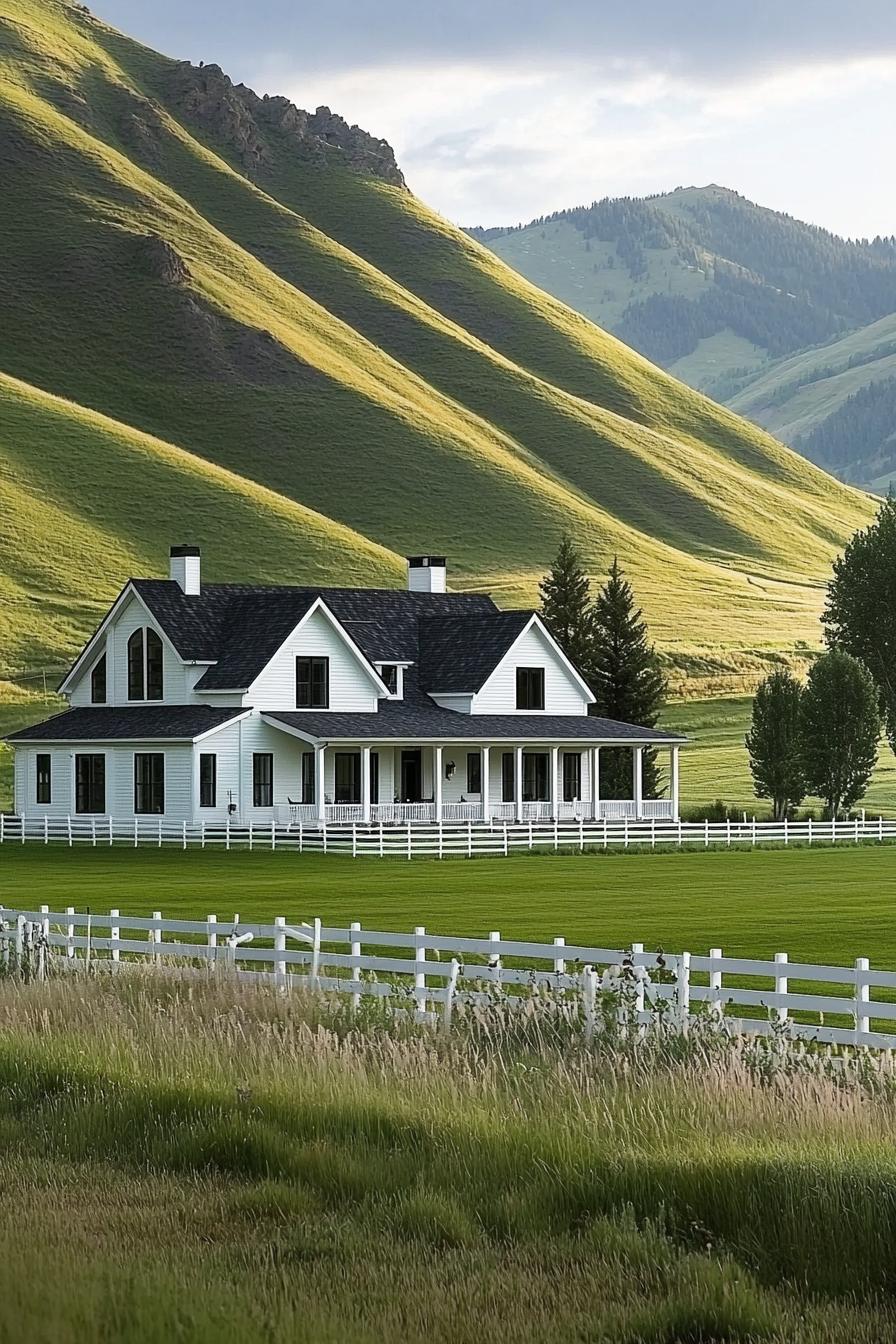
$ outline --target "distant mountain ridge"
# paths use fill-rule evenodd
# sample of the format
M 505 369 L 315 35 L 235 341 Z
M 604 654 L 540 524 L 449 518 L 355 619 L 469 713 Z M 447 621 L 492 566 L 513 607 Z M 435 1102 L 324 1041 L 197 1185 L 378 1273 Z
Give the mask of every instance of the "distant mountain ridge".
M 746 421 L 683 385 L 514 272 L 412 195 L 387 144 L 322 109 L 306 114 L 285 99 L 260 97 L 211 66 L 188 66 L 139 45 L 66 0 L 0 0 L 0 296 L 0 678 L 68 656 L 128 574 L 163 572 L 171 540 L 202 545 L 206 572 L 217 580 L 400 585 L 404 554 L 428 550 L 449 555 L 453 587 L 491 590 L 503 605 L 530 603 L 563 535 L 572 532 L 595 579 L 620 555 L 675 681 L 735 689 L 817 634 L 823 584 L 837 549 L 871 514 L 870 504 Z
M 730 190 L 714 184 L 643 198 L 604 199 L 590 206 L 557 212 L 512 229 L 474 229 L 470 231 L 515 268 L 686 381 L 796 442 L 781 419 L 749 393 L 752 381 L 766 376 L 775 363 L 828 344 L 896 313 L 896 237 L 847 241 L 824 229 L 759 206 Z M 821 441 L 812 437 L 814 426 L 800 430 L 799 447 L 824 464 L 864 483 L 874 475 L 888 454 L 881 442 L 863 443 L 862 453 L 821 456 Z M 882 372 L 869 367 L 862 384 Z

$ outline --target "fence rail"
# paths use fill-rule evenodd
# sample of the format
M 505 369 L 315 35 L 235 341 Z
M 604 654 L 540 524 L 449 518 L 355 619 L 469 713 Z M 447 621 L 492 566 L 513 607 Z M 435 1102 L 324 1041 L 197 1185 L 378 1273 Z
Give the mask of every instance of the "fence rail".
M 760 822 L 756 820 L 688 823 L 653 819 L 590 820 L 513 822 L 495 820 L 488 824 L 460 818 L 440 824 L 402 821 L 370 823 L 348 822 L 320 826 L 299 821 L 238 824 L 225 822 L 195 824 L 158 817 L 120 818 L 75 816 L 29 818 L 0 813 L 0 844 L 30 843 L 111 845 L 280 849 L 384 857 L 466 857 L 497 855 L 535 849 L 574 850 L 663 846 L 692 847 L 775 844 L 837 844 L 896 841 L 896 820 L 861 818 L 840 821 Z
M 567 943 L 562 936 L 549 943 L 505 938 L 496 930 L 485 939 L 429 933 L 421 925 L 411 933 L 325 925 L 318 919 L 295 926 L 280 916 L 269 923 L 222 921 L 212 914 L 203 919 L 166 919 L 157 910 L 151 918 L 75 910 L 53 911 L 45 904 L 37 910 L 0 908 L 0 961 L 7 971 L 18 969 L 44 978 L 60 969 L 78 969 L 97 963 L 148 962 L 199 972 L 221 967 L 248 978 L 264 977 L 283 989 L 318 990 L 350 995 L 355 1007 L 365 995 L 393 1001 L 392 1006 L 410 1006 L 421 1020 L 449 1020 L 454 1005 L 493 1003 L 497 994 L 505 1006 L 526 1006 L 534 996 L 558 1005 L 589 1035 L 600 1023 L 602 1011 L 633 1027 L 659 1023 L 686 1032 L 697 1015 L 730 1032 L 766 1035 L 776 1033 L 821 1043 L 896 1048 L 896 971 L 871 969 L 868 959 L 859 957 L 851 967 L 791 962 L 783 951 L 770 960 L 725 956 L 718 947 L 705 954 L 647 952 L 639 942 L 626 949 Z

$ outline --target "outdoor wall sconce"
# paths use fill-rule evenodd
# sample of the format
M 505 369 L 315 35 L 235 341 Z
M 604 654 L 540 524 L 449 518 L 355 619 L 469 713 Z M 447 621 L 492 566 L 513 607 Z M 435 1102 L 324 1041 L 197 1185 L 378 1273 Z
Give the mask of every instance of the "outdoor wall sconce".
M 448 781 L 454 776 L 456 768 L 455 762 L 453 760 L 449 760 L 446 764 L 445 769 L 445 776 Z

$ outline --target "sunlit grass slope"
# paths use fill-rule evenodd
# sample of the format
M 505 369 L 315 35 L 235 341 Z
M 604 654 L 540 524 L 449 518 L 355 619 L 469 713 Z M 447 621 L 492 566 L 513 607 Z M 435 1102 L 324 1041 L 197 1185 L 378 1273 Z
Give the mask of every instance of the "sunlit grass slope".
M 157 569 L 175 527 L 204 543 L 214 532 L 179 481 L 231 500 L 225 543 L 207 546 L 211 575 L 400 581 L 397 555 L 426 547 L 449 553 L 455 583 L 490 587 L 505 602 L 530 601 L 562 534 L 572 531 L 597 575 L 618 552 L 679 675 L 755 675 L 767 651 L 814 639 L 822 587 L 834 553 L 871 512 L 867 502 L 745 422 L 686 388 L 532 285 L 402 189 L 342 168 L 309 166 L 280 132 L 266 131 L 267 159 L 250 180 L 225 130 L 194 124 L 175 95 L 177 66 L 59 0 L 0 0 L 0 166 L 8 208 L 0 213 L 5 320 L 0 325 L 0 462 L 17 523 L 0 541 L 7 606 L 0 659 L 68 652 L 131 567 Z M 107 454 L 108 422 L 82 416 L 77 406 L 112 417 L 119 445 L 129 426 L 166 447 Z M 104 532 L 101 562 L 71 567 L 73 555 L 94 555 L 86 530 Z M 38 388 L 74 404 L 42 420 Z M 99 470 L 116 479 L 100 505 L 88 484 Z M 26 548 L 38 536 L 40 561 Z

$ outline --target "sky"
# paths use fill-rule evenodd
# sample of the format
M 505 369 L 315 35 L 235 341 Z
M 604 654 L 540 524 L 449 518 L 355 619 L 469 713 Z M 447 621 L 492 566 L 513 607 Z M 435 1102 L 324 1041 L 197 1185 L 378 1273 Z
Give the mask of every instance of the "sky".
M 654 194 L 680 186 L 717 182 L 771 207 L 852 237 L 896 233 L 896 175 L 890 170 L 896 118 L 896 2 L 884 0 L 554 0 L 256 0 L 90 0 L 92 12 L 152 46 L 186 60 L 215 62 L 260 93 L 283 94 L 308 110 L 323 104 L 392 144 L 410 187 L 430 205 L 463 226 L 511 224 L 606 196 Z

